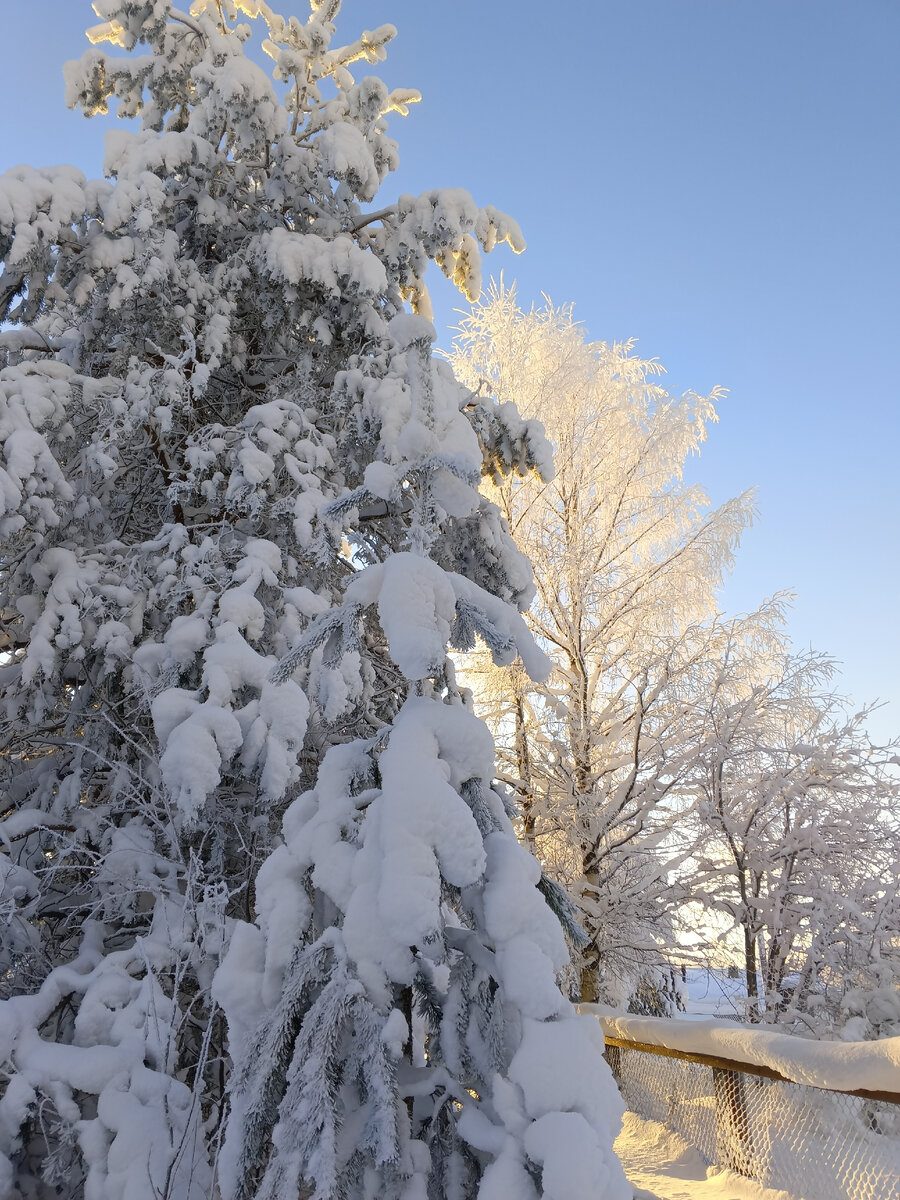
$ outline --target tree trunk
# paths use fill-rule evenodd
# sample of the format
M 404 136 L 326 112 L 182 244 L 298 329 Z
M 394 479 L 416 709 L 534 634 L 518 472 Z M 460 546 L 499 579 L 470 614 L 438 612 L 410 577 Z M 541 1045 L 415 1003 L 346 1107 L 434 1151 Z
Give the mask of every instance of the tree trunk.
M 524 703 L 521 694 L 517 692 L 515 707 L 515 745 L 517 772 L 521 785 L 522 839 L 529 852 L 536 855 L 536 820 L 534 810 L 534 799 L 531 774 L 531 762 L 525 718 Z
M 760 1018 L 757 972 L 757 954 L 755 934 L 749 922 L 743 922 L 745 965 L 745 976 L 748 1000 L 748 1016 L 752 1022 L 758 1022 Z
M 583 864 L 583 876 L 582 893 L 584 900 L 582 907 L 582 922 L 591 939 L 589 945 L 582 951 L 579 986 L 579 998 L 582 1003 L 597 1003 L 600 999 L 600 958 L 598 946 L 598 931 L 594 922 L 585 915 L 585 909 L 596 901 L 599 878 L 599 870 L 590 864 L 595 851 L 592 846 Z

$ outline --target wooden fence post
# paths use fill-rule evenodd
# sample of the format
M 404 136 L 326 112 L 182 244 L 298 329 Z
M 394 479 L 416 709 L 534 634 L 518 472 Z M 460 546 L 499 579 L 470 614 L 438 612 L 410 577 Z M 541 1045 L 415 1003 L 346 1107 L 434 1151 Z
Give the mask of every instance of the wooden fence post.
M 615 1080 L 621 1091 L 622 1081 L 621 1051 L 619 1046 L 607 1043 L 605 1049 L 605 1058 Z
M 738 1072 L 720 1068 L 712 1068 L 717 1132 L 722 1164 L 742 1175 L 752 1177 L 753 1150 L 749 1114 L 746 1103 L 743 1078 Z

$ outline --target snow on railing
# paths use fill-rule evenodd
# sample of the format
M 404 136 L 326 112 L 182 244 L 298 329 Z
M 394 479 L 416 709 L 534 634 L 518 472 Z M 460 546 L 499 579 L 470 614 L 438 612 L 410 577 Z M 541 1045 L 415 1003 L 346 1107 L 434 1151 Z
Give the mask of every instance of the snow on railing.
M 821 1042 L 720 1021 L 691 1021 L 623 1016 L 601 1006 L 583 1004 L 580 1011 L 596 1016 L 604 1029 L 608 1060 L 629 1109 L 643 1117 L 663 1123 L 695 1145 L 710 1163 L 732 1169 L 769 1187 L 785 1190 L 798 1200 L 900 1200 L 900 1037 L 871 1043 Z

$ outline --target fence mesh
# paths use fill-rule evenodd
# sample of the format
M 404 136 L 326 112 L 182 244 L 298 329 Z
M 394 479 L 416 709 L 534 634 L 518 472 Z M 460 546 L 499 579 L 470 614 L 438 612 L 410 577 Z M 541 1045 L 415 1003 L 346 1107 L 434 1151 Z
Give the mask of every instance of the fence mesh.
M 710 1164 L 729 1168 L 770 1188 L 784 1190 L 797 1200 L 900 1200 L 900 1109 L 898 1105 L 722 1069 L 638 1050 L 608 1045 L 606 1053 L 628 1108 L 638 1115 L 662 1123 L 699 1149 Z

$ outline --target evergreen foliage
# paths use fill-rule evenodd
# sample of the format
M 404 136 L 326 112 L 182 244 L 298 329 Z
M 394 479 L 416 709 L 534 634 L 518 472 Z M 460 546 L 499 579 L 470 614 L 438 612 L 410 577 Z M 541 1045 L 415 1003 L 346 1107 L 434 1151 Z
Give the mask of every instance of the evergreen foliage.
M 384 120 L 418 97 L 349 70 L 382 60 L 391 26 L 333 45 L 339 0 L 313 0 L 308 21 L 278 16 L 261 0 L 197 0 L 183 13 L 166 0 L 95 0 L 103 23 L 89 34 L 126 52 L 91 51 L 66 69 L 68 101 L 90 116 L 113 101 L 141 127 L 108 135 L 104 181 L 87 181 L 75 168 L 17 168 L 0 178 L 0 530 L 2 850 L 0 1193 L 31 1198 L 385 1198 L 625 1197 L 629 1191 L 609 1148 L 620 1109 L 594 1021 L 576 1017 L 554 982 L 567 957 L 560 926 L 538 889 L 541 869 L 517 843 L 494 778 L 492 737 L 467 708 L 446 649 L 483 639 L 499 664 L 519 657 L 536 678 L 547 670 L 518 613 L 532 597 L 531 570 L 477 480 L 551 467 L 540 425 L 459 387 L 447 365 L 432 361 L 423 271 L 432 260 L 472 298 L 480 292 L 479 250 L 522 239 L 511 219 L 450 189 L 367 209 L 398 157 Z M 253 31 L 244 16 L 262 22 L 278 87 L 244 51 Z

